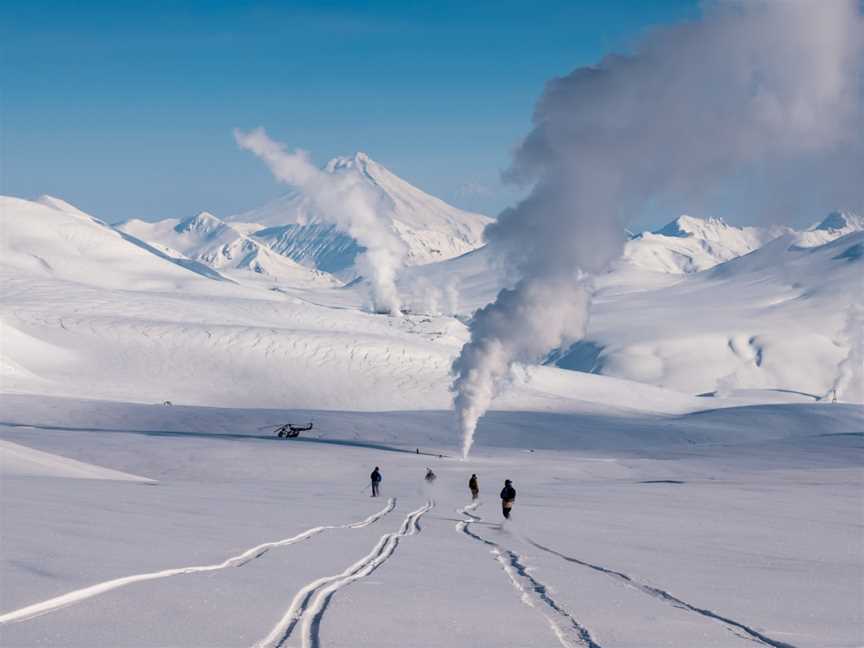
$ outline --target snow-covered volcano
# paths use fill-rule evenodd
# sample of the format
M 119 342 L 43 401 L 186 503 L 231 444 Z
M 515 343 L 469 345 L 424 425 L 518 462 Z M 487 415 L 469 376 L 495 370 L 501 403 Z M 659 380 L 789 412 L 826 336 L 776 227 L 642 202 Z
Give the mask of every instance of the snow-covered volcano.
M 408 247 L 407 264 L 416 265 L 448 259 L 481 247 L 483 230 L 491 218 L 456 208 L 426 193 L 400 178 L 360 151 L 351 157 L 338 157 L 327 163 L 323 170 L 330 174 L 353 174 L 383 198 L 385 209 L 383 216 L 392 221 L 393 227 Z M 294 190 L 259 208 L 226 218 L 226 220 L 279 253 L 301 263 L 329 272 L 340 272 L 352 266 L 360 248 L 349 236 L 338 231 L 317 209 L 311 200 L 300 190 Z

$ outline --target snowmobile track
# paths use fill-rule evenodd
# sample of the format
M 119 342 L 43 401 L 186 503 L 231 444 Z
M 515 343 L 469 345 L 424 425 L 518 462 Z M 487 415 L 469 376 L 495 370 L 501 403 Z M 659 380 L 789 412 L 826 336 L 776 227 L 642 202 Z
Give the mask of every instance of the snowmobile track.
M 695 613 L 730 626 L 747 634 L 747 638 L 773 648 L 797 648 L 793 645 L 773 639 L 744 624 L 718 614 L 710 610 L 697 607 L 678 598 L 666 591 L 637 581 L 626 574 L 563 554 L 529 539 L 528 542 L 535 547 L 558 557 L 566 561 L 606 574 L 623 582 L 628 586 L 676 607 Z
M 284 645 L 299 624 L 303 648 L 320 648 L 320 625 L 327 607 L 334 594 L 347 585 L 372 573 L 394 554 L 401 538 L 420 533 L 419 519 L 435 505 L 434 500 L 428 500 L 423 506 L 407 514 L 397 531 L 383 535 L 369 553 L 339 574 L 320 578 L 307 584 L 296 593 L 287 612 L 266 637 L 254 645 L 254 648 L 278 648 Z
M 223 570 L 242 566 L 253 560 L 259 558 L 272 549 L 297 543 L 308 539 L 326 530 L 335 529 L 354 529 L 368 526 L 376 522 L 395 508 L 395 498 L 390 498 L 384 508 L 364 519 L 356 522 L 339 525 L 329 525 L 314 527 L 289 538 L 260 544 L 222 562 L 217 564 L 176 568 L 117 578 L 73 591 L 57 597 L 0 615 L 0 626 L 16 622 L 25 621 L 72 605 L 121 587 L 140 582 L 182 575 Z
M 518 554 L 469 530 L 469 524 L 479 521 L 481 517 L 467 512 L 468 509 L 476 509 L 479 503 L 467 506 L 457 511 L 472 517 L 456 524 L 456 530 L 475 540 L 492 548 L 491 552 L 502 567 L 516 590 L 520 592 L 523 603 L 538 610 L 546 620 L 553 633 L 564 648 L 603 648 L 594 639 L 587 628 L 580 623 L 550 595 L 548 588 L 533 576 Z M 537 607 L 534 603 L 540 603 L 542 607 Z

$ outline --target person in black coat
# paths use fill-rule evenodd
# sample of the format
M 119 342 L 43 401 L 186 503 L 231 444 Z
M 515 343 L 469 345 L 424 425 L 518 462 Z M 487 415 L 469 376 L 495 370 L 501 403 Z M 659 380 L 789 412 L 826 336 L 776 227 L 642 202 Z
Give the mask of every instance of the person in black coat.
M 502 511 L 504 518 L 509 519 L 511 510 L 516 497 L 516 492 L 512 485 L 511 480 L 505 480 L 505 485 L 500 494 L 502 501 Z
M 372 497 L 377 497 L 379 494 L 379 485 L 382 480 L 382 477 L 379 471 L 379 467 L 376 466 L 370 476 L 372 492 Z
M 478 479 L 476 474 L 472 474 L 470 478 L 468 483 L 469 489 L 472 495 L 472 500 L 476 500 L 479 495 L 479 488 Z

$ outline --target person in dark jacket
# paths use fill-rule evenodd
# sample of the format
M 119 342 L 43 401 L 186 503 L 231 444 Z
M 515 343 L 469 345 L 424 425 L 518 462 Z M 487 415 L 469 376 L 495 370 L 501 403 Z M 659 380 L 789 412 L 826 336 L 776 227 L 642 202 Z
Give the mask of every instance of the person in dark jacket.
M 472 495 L 472 500 L 478 499 L 479 493 L 479 488 L 478 479 L 476 474 L 472 474 L 469 480 L 468 485 L 470 491 Z
M 379 485 L 382 480 L 382 477 L 379 471 L 379 467 L 376 466 L 370 476 L 371 482 L 372 493 L 371 497 L 377 497 L 379 494 Z
M 516 492 L 512 485 L 511 480 L 505 480 L 505 485 L 500 494 L 502 501 L 502 511 L 504 518 L 509 519 L 511 510 L 516 496 Z
M 431 484 L 435 481 L 437 477 L 433 471 L 429 468 L 427 466 L 427 472 L 425 476 L 425 479 L 427 483 Z

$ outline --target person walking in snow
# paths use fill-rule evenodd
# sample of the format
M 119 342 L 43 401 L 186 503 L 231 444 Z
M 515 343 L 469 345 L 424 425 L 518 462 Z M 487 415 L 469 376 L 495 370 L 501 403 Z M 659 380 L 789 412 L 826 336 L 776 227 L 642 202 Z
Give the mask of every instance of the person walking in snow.
M 432 484 L 435 480 L 437 477 L 433 471 L 429 468 L 427 466 L 427 472 L 425 476 L 425 479 L 427 483 Z
M 505 480 L 505 485 L 500 494 L 502 501 L 502 511 L 504 518 L 509 519 L 511 510 L 516 497 L 516 492 L 510 479 Z
M 470 491 L 472 495 L 472 500 L 477 500 L 479 495 L 479 488 L 478 479 L 476 474 L 472 474 L 469 480 L 468 485 Z
M 372 493 L 371 497 L 377 497 L 379 494 L 379 485 L 382 480 L 382 477 L 379 471 L 379 467 L 376 466 L 370 476 Z

